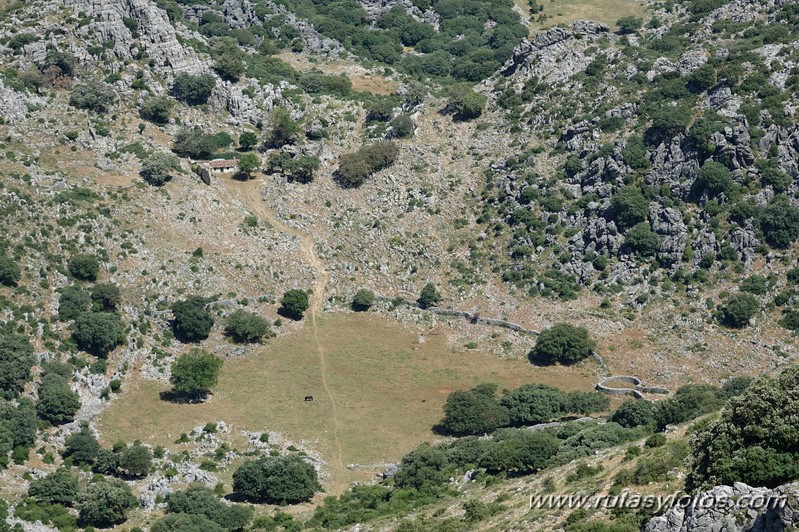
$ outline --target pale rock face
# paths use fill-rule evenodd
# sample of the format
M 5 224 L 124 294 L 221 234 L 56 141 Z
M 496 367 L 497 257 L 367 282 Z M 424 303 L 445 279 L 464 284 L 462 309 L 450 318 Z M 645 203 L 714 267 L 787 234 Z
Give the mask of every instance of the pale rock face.
M 585 69 L 592 59 L 584 54 L 585 49 L 591 46 L 596 38 L 603 35 L 610 35 L 608 25 L 582 20 L 578 20 L 566 28 L 557 27 L 539 34 L 531 41 L 524 39 L 515 49 L 512 56 L 503 67 L 504 75 L 515 75 L 521 82 L 534 76 L 547 83 L 556 83 L 566 81 L 575 74 Z
M 778 487 L 773 490 L 766 488 L 751 487 L 742 483 L 736 483 L 732 486 L 719 486 L 698 496 L 698 500 L 702 498 L 709 500 L 714 497 L 717 501 L 723 497 L 733 500 L 743 497 L 764 500 L 775 497 L 786 496 L 786 504 L 781 507 L 754 509 L 727 509 L 720 507 L 703 508 L 699 506 L 684 508 L 675 507 L 668 510 L 664 515 L 653 518 L 643 528 L 644 532 L 780 532 L 790 529 L 799 522 L 799 505 L 796 498 L 799 493 L 799 485 L 791 484 Z
M 193 50 L 184 46 L 178 41 L 176 30 L 171 24 L 166 13 L 147 0 L 63 0 L 64 4 L 78 12 L 82 11 L 98 20 L 86 26 L 86 31 L 94 34 L 101 43 L 114 43 L 113 51 L 121 60 L 133 57 L 131 50 L 136 48 L 136 40 L 123 22 L 127 18 L 135 19 L 139 24 L 138 45 L 144 49 L 157 68 L 175 73 L 179 72 L 200 73 L 205 69 Z

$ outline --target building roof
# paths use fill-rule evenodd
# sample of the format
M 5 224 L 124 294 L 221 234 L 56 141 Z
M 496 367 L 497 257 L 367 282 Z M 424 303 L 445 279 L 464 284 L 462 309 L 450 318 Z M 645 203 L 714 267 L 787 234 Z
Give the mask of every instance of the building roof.
M 239 164 L 237 160 L 228 160 L 218 159 L 202 163 L 202 165 L 206 166 L 212 169 L 229 168 L 235 167 Z

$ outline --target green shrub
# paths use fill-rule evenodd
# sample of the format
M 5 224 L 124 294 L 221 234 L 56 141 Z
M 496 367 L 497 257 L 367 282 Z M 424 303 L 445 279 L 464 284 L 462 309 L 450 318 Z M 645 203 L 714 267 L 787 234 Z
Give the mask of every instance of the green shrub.
M 632 34 L 635 33 L 643 27 L 643 19 L 639 17 L 631 16 L 626 16 L 617 20 L 616 24 L 619 29 L 618 33 L 622 35 Z
M 133 494 L 130 487 L 123 481 L 115 479 L 106 479 L 92 482 L 79 494 L 79 519 L 83 526 L 90 525 L 105 528 L 125 521 L 130 510 L 138 506 L 139 500 Z
M 628 230 L 625 236 L 625 244 L 635 253 L 644 257 L 653 256 L 658 250 L 660 246 L 659 236 L 653 232 L 648 222 L 641 222 Z
M 61 289 L 59 298 L 58 319 L 62 321 L 67 321 L 75 319 L 78 315 L 91 309 L 91 297 L 89 293 L 84 290 L 79 286 L 73 285 L 68 285 Z
M 296 320 L 302 319 L 304 312 L 309 308 L 309 297 L 307 292 L 296 289 L 292 289 L 285 292 L 281 300 L 281 310 L 288 316 Z
M 618 407 L 611 417 L 610 420 L 626 428 L 651 425 L 655 424 L 655 406 L 652 402 L 645 400 L 627 400 Z
M 759 310 L 760 306 L 759 302 L 753 295 L 746 293 L 732 294 L 727 300 L 721 310 L 720 321 L 725 325 L 732 328 L 742 328 L 748 325 L 750 321 Z
M 262 317 L 253 313 L 238 309 L 228 316 L 225 328 L 225 332 L 236 342 L 241 343 L 251 343 L 260 341 L 263 337 L 271 335 L 271 330 L 267 321 Z
M 721 194 L 728 196 L 734 191 L 735 185 L 728 168 L 721 164 L 714 161 L 706 161 L 699 170 L 695 184 L 699 191 L 706 191 L 710 197 L 715 197 Z
M 762 210 L 759 220 L 759 225 L 767 243 L 774 248 L 789 248 L 799 237 L 799 208 L 793 206 L 786 196 L 781 195 L 774 198 L 769 205 Z
M 375 299 L 374 293 L 367 289 L 360 289 L 356 294 L 353 300 L 352 305 L 353 310 L 361 312 L 370 310 L 369 309 L 373 306 Z
M 28 493 L 29 496 L 42 502 L 53 504 L 59 504 L 65 506 L 70 506 L 76 501 L 78 493 L 78 480 L 67 468 L 62 468 L 42 478 L 31 481 Z
M 193 347 L 188 353 L 177 358 L 171 368 L 170 382 L 173 386 L 173 393 L 195 400 L 201 398 L 209 393 L 212 387 L 216 385 L 223 361 L 214 355 Z
M 9 257 L 5 256 L 0 256 L 0 284 L 7 286 L 16 286 L 21 278 L 21 271 L 16 261 Z
M 95 281 L 99 272 L 100 264 L 99 260 L 96 255 L 88 254 L 78 254 L 72 256 L 67 263 L 68 269 L 72 276 L 79 280 L 86 281 Z
M 765 295 L 767 291 L 767 279 L 761 275 L 752 275 L 741 282 L 740 291 L 756 295 Z
M 636 186 L 629 185 L 620 189 L 611 199 L 611 209 L 613 218 L 616 222 L 617 226 L 622 230 L 632 227 L 639 223 L 643 222 L 647 219 L 649 207 L 649 202 Z
M 444 432 L 456 435 L 483 434 L 508 425 L 510 420 L 508 410 L 497 402 L 495 396 L 497 387 L 493 384 L 481 384 L 468 391 L 455 391 L 449 395 L 444 406 L 444 417 L 440 423 L 440 427 Z
M 125 328 L 119 316 L 113 313 L 99 312 L 84 312 L 75 319 L 72 330 L 72 337 L 79 349 L 83 350 L 93 355 L 104 358 L 117 346 L 124 342 L 126 335 Z
M 81 84 L 74 87 L 70 96 L 69 104 L 74 107 L 93 111 L 97 113 L 106 113 L 117 100 L 117 92 L 113 87 L 104 83 L 95 82 L 91 83 Z
M 33 347 L 25 336 L 0 330 L 0 394 L 8 398 L 14 397 L 23 389 L 24 385 L 30 378 L 30 370 L 34 363 Z
M 730 399 L 720 418 L 698 433 L 692 445 L 693 462 L 692 469 L 686 480 L 686 488 L 692 492 L 707 489 L 714 485 L 742 482 L 752 485 L 772 488 L 799 478 L 799 464 L 796 444 L 797 432 L 796 425 L 791 420 L 797 405 L 799 377 L 799 367 L 790 364 L 778 377 L 764 376 L 754 381 L 743 394 Z
M 170 115 L 175 103 L 172 99 L 166 96 L 152 96 L 145 99 L 142 103 L 139 111 L 142 118 L 160 124 L 164 124 L 169 121 Z
M 576 363 L 591 355 L 596 346 L 595 342 L 591 339 L 586 329 L 565 323 L 559 323 L 539 333 L 536 343 L 530 354 L 530 359 L 533 363 L 548 364 L 560 363 L 566 365 Z
M 183 300 L 173 303 L 171 308 L 174 314 L 173 329 L 176 338 L 181 341 L 186 342 L 198 342 L 207 338 L 214 323 L 214 319 L 211 313 L 207 309 L 207 300 L 200 296 L 194 295 Z
M 414 132 L 414 125 L 413 121 L 409 115 L 404 113 L 399 115 L 390 122 L 393 136 L 397 138 L 407 138 L 412 136 Z
M 206 103 L 212 92 L 216 84 L 216 80 L 214 76 L 208 74 L 198 75 L 192 75 L 184 73 L 180 73 L 175 78 L 172 87 L 172 94 L 179 100 L 190 105 L 200 105 Z
M 140 174 L 146 183 L 158 187 L 162 186 L 168 181 L 172 179 L 172 175 L 175 170 L 179 169 L 180 164 L 177 158 L 173 155 L 166 153 L 153 153 L 142 162 L 142 167 Z
M 48 373 L 42 379 L 39 389 L 39 396 L 36 408 L 39 417 L 55 425 L 72 422 L 75 414 L 81 405 L 79 397 L 70 387 L 67 379 L 58 374 Z
M 485 108 L 487 101 L 486 97 L 466 88 L 460 87 L 456 87 L 451 92 L 447 108 L 453 115 L 456 120 L 465 121 L 477 118 L 482 114 Z
M 279 504 L 292 504 L 309 500 L 320 488 L 315 468 L 297 455 L 287 457 L 262 457 L 254 461 L 248 461 L 241 465 L 233 474 L 233 488 L 236 493 L 248 499 Z
M 380 141 L 362 147 L 356 152 L 341 155 L 337 176 L 341 184 L 347 187 L 357 187 L 363 184 L 367 178 L 377 171 L 387 168 L 395 162 L 399 154 L 399 146 L 391 141 Z

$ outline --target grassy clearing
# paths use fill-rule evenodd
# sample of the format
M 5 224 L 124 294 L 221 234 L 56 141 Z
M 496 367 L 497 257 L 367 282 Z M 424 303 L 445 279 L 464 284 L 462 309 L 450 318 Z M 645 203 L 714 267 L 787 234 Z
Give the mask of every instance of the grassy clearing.
M 515 387 L 528 382 L 541 382 L 568 389 L 589 390 L 596 378 L 594 368 L 535 368 L 524 359 L 503 359 L 473 351 L 455 352 L 448 348 L 444 335 L 429 336 L 423 344 L 418 344 L 418 332 L 374 315 L 333 314 L 320 316 L 319 339 L 326 353 L 328 383 L 337 406 L 344 463 L 369 464 L 396 460 L 422 442 L 434 438 L 431 428 L 441 417 L 443 403 L 450 392 L 488 381 L 497 383 L 501 387 Z M 331 403 L 322 386 L 319 359 L 310 326 L 299 331 L 274 340 L 257 352 L 245 357 L 225 361 L 217 390 L 208 403 L 196 405 L 178 405 L 161 401 L 158 394 L 167 387 L 156 382 L 131 380 L 122 393 L 102 414 L 98 424 L 104 442 L 140 439 L 144 442 L 169 446 L 181 433 L 205 422 L 223 420 L 239 429 L 279 431 L 295 441 L 305 440 L 329 459 L 334 451 Z M 349 471 L 353 479 L 336 479 L 337 483 L 364 478 L 364 472 Z M 304 402 L 305 395 L 313 395 L 314 402 Z
M 645 17 L 645 7 L 634 0 L 538 0 L 539 5 L 543 5 L 543 11 L 532 18 L 531 23 L 534 30 L 549 28 L 561 24 L 568 24 L 576 20 L 590 20 L 604 23 L 616 30 L 616 20 L 625 16 L 632 16 Z M 527 0 L 516 0 L 519 7 L 529 14 L 529 5 Z M 542 13 L 546 18 L 540 23 L 537 19 Z
M 365 92 L 381 95 L 389 95 L 394 94 L 399 85 L 397 82 L 389 80 L 379 75 L 373 73 L 359 66 L 341 61 L 321 62 L 309 62 L 307 56 L 296 53 L 284 51 L 275 57 L 290 65 L 299 71 L 304 72 L 317 69 L 328 75 L 336 75 L 344 73 L 351 79 L 354 91 Z

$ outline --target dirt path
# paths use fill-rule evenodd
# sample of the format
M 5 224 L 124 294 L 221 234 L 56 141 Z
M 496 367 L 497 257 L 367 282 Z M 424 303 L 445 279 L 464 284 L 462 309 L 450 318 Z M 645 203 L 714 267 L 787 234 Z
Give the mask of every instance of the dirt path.
M 311 235 L 287 225 L 276 217 L 265 205 L 262 197 L 260 180 L 245 182 L 222 178 L 222 181 L 229 195 L 253 213 L 267 221 L 278 231 L 298 239 L 300 252 L 315 272 L 315 280 L 309 304 L 309 312 L 307 320 L 312 328 L 319 358 L 322 385 L 331 405 L 331 418 L 333 422 L 333 440 L 335 447 L 335 458 L 330 461 L 335 489 L 335 493 L 343 492 L 347 485 L 341 481 L 345 476 L 345 466 L 343 462 L 343 451 L 338 434 L 340 424 L 336 402 L 327 381 L 326 372 L 327 359 L 325 349 L 319 339 L 318 330 L 318 318 L 323 309 L 326 286 L 330 278 L 329 273 L 316 253 L 316 243 Z

